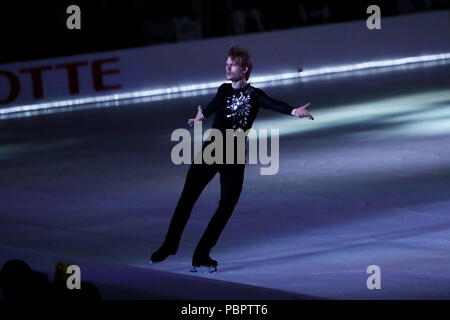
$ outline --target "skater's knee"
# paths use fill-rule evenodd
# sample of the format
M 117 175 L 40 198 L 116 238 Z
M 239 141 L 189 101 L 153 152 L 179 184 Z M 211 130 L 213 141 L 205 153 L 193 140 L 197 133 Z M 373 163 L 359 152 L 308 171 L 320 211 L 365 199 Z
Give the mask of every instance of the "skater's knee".
M 193 192 L 188 192 L 184 191 L 181 193 L 180 200 L 178 201 L 186 203 L 193 203 L 197 200 L 199 195 L 198 194 Z
M 219 202 L 219 207 L 223 208 L 224 209 L 230 210 L 232 211 L 236 205 L 238 201 L 238 199 L 231 199 L 227 198 L 229 199 L 220 199 Z

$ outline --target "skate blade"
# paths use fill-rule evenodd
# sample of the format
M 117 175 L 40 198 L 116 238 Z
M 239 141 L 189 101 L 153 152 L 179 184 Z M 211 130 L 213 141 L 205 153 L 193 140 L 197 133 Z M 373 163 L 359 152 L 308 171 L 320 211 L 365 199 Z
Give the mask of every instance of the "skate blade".
M 151 265 L 160 264 L 160 263 L 165 261 L 171 256 L 175 255 L 175 253 L 173 253 L 171 254 L 162 260 L 158 261 L 152 261 L 151 258 L 149 260 Z
M 209 266 L 193 266 L 191 270 L 189 271 L 191 272 L 198 273 L 196 272 L 205 273 L 212 273 L 217 272 L 217 267 Z
M 150 265 L 157 265 L 161 263 L 163 261 L 152 261 L 151 258 L 149 259 Z
M 150 265 L 159 265 L 163 262 L 166 260 L 158 261 L 152 261 L 150 258 Z

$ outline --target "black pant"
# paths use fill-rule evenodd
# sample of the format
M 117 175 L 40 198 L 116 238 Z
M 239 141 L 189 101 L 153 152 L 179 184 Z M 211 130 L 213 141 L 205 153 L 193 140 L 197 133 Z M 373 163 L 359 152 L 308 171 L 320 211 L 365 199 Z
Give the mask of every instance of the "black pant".
M 218 207 L 211 219 L 195 250 L 195 254 L 209 254 L 210 250 L 214 247 L 219 237 L 230 217 L 237 203 L 241 193 L 243 184 L 245 164 L 212 164 L 210 165 L 202 163 L 203 164 L 191 164 L 187 174 L 184 187 L 169 226 L 164 244 L 177 251 L 182 233 L 190 216 L 193 206 L 208 183 L 209 183 L 218 171 L 220 175 L 221 194 Z

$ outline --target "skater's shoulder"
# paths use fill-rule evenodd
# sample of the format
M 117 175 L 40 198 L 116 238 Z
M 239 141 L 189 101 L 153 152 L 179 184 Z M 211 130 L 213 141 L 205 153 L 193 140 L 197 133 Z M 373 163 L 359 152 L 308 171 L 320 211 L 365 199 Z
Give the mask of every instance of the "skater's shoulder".
M 222 83 L 218 88 L 218 90 L 224 89 L 228 89 L 231 88 L 231 83 Z
M 250 86 L 252 89 L 252 91 L 258 95 L 265 95 L 265 93 L 262 89 L 255 87 L 254 87 L 250 85 Z

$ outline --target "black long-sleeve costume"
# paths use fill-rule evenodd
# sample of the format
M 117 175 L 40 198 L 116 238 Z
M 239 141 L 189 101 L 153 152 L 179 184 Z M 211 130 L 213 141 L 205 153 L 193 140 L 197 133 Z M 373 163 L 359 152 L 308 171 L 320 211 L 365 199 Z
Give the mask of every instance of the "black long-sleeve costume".
M 244 179 L 244 170 L 245 164 L 192 164 L 188 171 L 184 187 L 173 216 L 163 245 L 171 251 L 176 252 L 185 226 L 188 220 L 194 205 L 206 185 L 210 182 L 218 171 L 220 174 L 221 193 L 218 207 L 198 244 L 193 257 L 193 264 L 203 257 L 208 256 L 211 249 L 216 243 L 220 235 L 232 213 L 239 199 Z M 204 110 L 203 115 L 207 118 L 216 112 L 212 127 L 223 132 L 227 129 L 236 129 L 240 128 L 245 131 L 252 126 L 260 107 L 270 109 L 287 115 L 291 114 L 293 107 L 284 102 L 268 97 L 263 91 L 248 84 L 239 89 L 233 89 L 230 83 L 224 83 L 219 87 L 216 95 Z
M 240 128 L 244 130 L 251 128 L 256 117 L 260 107 L 273 110 L 285 114 L 290 115 L 294 108 L 286 103 L 272 98 L 266 95 L 265 92 L 248 84 L 239 89 L 234 89 L 230 83 L 224 83 L 219 87 L 216 95 L 203 112 L 204 117 L 207 118 L 216 111 L 216 115 L 212 127 L 219 130 Z

